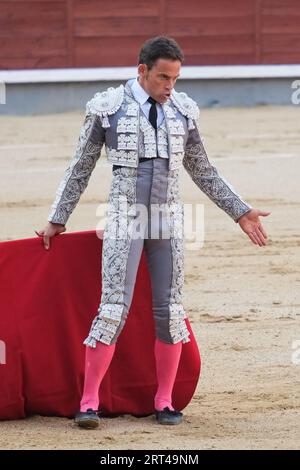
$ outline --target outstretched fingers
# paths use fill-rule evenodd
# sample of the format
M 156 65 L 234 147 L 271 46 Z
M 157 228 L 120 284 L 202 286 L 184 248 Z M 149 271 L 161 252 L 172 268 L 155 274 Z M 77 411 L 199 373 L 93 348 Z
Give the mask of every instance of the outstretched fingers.
M 266 244 L 265 238 L 263 234 L 257 229 L 253 231 L 248 233 L 248 234 L 250 238 L 253 243 L 258 245 L 261 246 L 265 246 Z

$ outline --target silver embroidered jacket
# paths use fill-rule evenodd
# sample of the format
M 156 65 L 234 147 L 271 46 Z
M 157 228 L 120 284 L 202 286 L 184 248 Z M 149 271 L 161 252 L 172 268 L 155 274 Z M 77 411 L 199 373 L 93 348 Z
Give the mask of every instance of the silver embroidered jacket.
M 121 85 L 116 88 L 109 87 L 105 92 L 98 93 L 87 103 L 85 120 L 81 130 L 75 154 L 69 165 L 59 186 L 48 217 L 48 221 L 65 225 L 87 185 L 92 172 L 100 155 L 103 144 L 105 145 L 108 162 L 122 166 L 137 168 L 139 158 L 152 158 L 157 156 L 169 158 L 169 169 L 170 173 L 178 174 L 179 169 L 182 164 L 195 183 L 209 198 L 236 221 L 253 207 L 245 202 L 229 183 L 219 174 L 217 170 L 209 161 L 200 137 L 196 122 L 198 117 L 199 111 L 196 103 L 184 93 L 177 93 L 174 89 L 171 97 L 166 103 L 162 105 L 165 119 L 157 131 L 157 139 L 153 128 L 133 96 L 129 80 L 125 86 Z

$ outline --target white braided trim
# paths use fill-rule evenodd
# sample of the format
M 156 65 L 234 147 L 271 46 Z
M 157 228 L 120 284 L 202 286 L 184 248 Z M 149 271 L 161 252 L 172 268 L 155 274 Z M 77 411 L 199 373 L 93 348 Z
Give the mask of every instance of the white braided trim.
M 170 330 L 170 334 L 174 344 L 175 344 L 181 341 L 184 343 L 190 342 L 189 336 L 190 334 L 186 325 L 185 318 L 187 318 L 182 304 L 174 303 L 169 305 L 170 315 L 170 321 L 169 326 Z
M 93 321 L 88 337 L 85 339 L 84 344 L 93 348 L 95 348 L 98 340 L 105 344 L 110 345 L 117 332 L 119 326 L 121 321 L 124 306 L 120 304 L 103 304 L 99 309 L 100 313 Z
M 170 98 L 173 103 L 180 112 L 189 119 L 196 120 L 199 118 L 199 109 L 197 103 L 185 93 L 184 92 L 180 92 L 180 93 L 173 90 L 173 91 Z
M 104 122 L 102 127 L 109 127 L 107 116 L 111 115 L 117 112 L 121 105 L 123 101 L 124 97 L 124 86 L 120 85 L 118 88 L 110 87 L 105 91 L 96 93 L 92 99 L 86 103 L 86 111 L 100 116 Z

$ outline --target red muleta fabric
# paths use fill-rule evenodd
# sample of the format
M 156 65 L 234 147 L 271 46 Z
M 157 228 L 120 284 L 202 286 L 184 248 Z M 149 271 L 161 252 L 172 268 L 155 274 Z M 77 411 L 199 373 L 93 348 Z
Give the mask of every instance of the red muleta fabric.
M 99 306 L 101 293 L 101 267 L 102 241 L 94 230 L 61 234 L 52 238 L 50 251 L 44 249 L 41 238 L 36 238 L 0 242 L 0 419 L 16 419 L 35 414 L 70 417 L 78 410 L 83 387 L 85 347 L 82 343 L 88 333 L 90 326 Z M 101 409 L 105 415 L 130 414 L 143 417 L 154 412 L 153 400 L 157 385 L 156 380 L 154 356 L 154 327 L 152 315 L 151 285 L 145 256 L 143 252 L 138 272 L 134 295 L 127 322 L 118 340 L 115 355 L 101 386 Z M 188 320 L 191 342 L 184 344 L 173 394 L 175 407 L 180 410 L 188 404 L 194 393 L 200 373 L 200 354 Z

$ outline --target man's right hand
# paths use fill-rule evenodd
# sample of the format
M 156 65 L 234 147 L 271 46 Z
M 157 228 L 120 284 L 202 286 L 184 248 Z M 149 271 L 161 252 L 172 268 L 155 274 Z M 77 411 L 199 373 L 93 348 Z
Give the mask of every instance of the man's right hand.
M 43 237 L 44 248 L 48 250 L 49 248 L 50 250 L 50 238 L 61 233 L 66 231 L 66 227 L 64 225 L 56 223 L 48 222 L 48 223 L 44 229 L 36 231 L 35 229 L 35 233 L 40 237 Z

